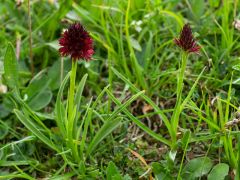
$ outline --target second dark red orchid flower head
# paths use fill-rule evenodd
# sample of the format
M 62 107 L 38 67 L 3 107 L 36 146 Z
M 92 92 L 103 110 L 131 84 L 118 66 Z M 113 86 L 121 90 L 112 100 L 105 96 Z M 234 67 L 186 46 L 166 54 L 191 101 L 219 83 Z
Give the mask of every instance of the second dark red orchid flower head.
M 179 38 L 175 38 L 174 40 L 175 44 L 179 46 L 182 50 L 188 53 L 196 53 L 198 54 L 200 50 L 201 47 L 198 45 L 197 45 L 196 41 L 193 36 L 192 31 L 189 25 L 190 24 L 185 24 L 183 27 L 182 32 L 181 30 L 180 36 Z

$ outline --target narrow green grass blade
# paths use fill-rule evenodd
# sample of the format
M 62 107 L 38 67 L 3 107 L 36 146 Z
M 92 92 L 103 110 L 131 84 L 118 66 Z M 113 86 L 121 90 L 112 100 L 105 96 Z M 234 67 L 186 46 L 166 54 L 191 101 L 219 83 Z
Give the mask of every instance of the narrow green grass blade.
M 237 167 L 236 165 L 237 172 L 234 180 L 236 180 L 240 179 L 240 142 L 238 139 L 237 146 Z M 239 140 L 239 136 L 238 134 L 238 138 Z
M 64 173 L 64 174 L 52 177 L 49 178 L 49 180 L 63 180 L 72 179 L 73 176 L 77 174 L 73 172 L 68 172 L 70 173 Z
M 141 91 L 139 92 L 138 93 L 134 95 L 128 100 L 123 104 L 118 107 L 110 116 L 106 121 L 110 121 L 110 120 L 115 118 L 120 112 L 128 106 L 142 94 L 146 91 Z M 112 95 L 109 90 L 106 90 L 107 93 Z
M 22 108 L 23 113 L 27 113 L 25 114 L 29 116 L 27 117 L 32 117 L 35 121 L 37 124 L 38 125 L 42 127 L 40 128 L 42 128 L 49 134 L 51 134 L 51 130 L 49 130 L 41 120 L 31 108 L 20 98 L 19 94 L 14 92 L 13 96 L 14 100 L 15 101 L 20 104 L 20 105 Z
M 107 85 L 101 92 L 98 96 L 94 102 L 92 106 L 92 109 L 95 109 L 98 103 L 103 96 L 104 94 L 110 86 L 111 85 Z
M 182 104 L 181 105 L 180 111 L 182 111 L 184 107 L 191 97 L 194 92 L 195 89 L 197 84 L 202 76 L 203 72 L 205 71 L 206 67 L 204 67 L 204 68 L 199 75 L 191 88 L 187 96 L 184 100 Z
M 183 150 L 184 150 L 183 153 L 180 166 L 178 173 L 177 180 L 180 180 L 181 179 L 181 175 L 180 177 L 182 171 L 183 163 L 184 165 L 184 160 L 187 150 L 188 145 L 191 137 L 191 132 L 192 131 L 188 130 L 185 132 L 184 133 L 183 137 L 181 141 Z
M 101 128 L 97 133 L 91 142 L 87 150 L 87 155 L 91 154 L 95 147 L 109 134 L 119 125 L 122 123 L 118 120 L 120 119 L 115 117 L 128 106 L 141 95 L 145 91 L 141 91 L 134 95 L 127 101 L 123 104 L 120 104 L 119 106 L 110 116 L 105 122 L 103 126 Z M 106 90 L 106 91 L 110 93 L 110 91 Z
M 87 147 L 86 157 L 92 153 L 97 145 L 108 135 L 121 124 L 121 120 L 120 119 L 122 118 L 115 118 L 115 119 L 108 121 L 105 122 L 105 123 L 97 133 L 94 138 L 91 142 L 88 148 Z
M 197 136 L 193 137 L 192 135 L 190 142 L 190 143 L 202 141 L 206 141 L 221 137 L 221 136 L 225 136 L 225 133 L 219 132 L 221 133 L 215 133 L 213 134 L 210 132 L 206 133 L 198 133 Z M 234 135 L 235 137 L 235 135 L 239 136 L 240 135 L 240 131 L 229 131 L 228 134 L 230 135 Z
M 229 120 L 230 110 L 229 110 L 231 102 L 232 89 L 233 73 L 230 81 L 228 93 L 226 106 L 225 109 L 225 115 L 224 124 L 226 124 Z M 232 140 L 233 140 L 232 136 L 228 134 L 227 136 L 228 146 L 230 152 L 230 156 L 232 164 L 234 164 L 234 167 L 237 167 L 237 155 L 236 157 L 234 151 L 235 147 L 233 145 Z
M 67 144 L 68 146 L 71 150 L 73 155 L 74 161 L 78 161 L 80 160 L 78 155 L 78 151 L 75 151 L 74 140 L 75 140 L 73 136 L 74 136 L 73 131 L 74 127 L 73 126 L 74 120 L 76 116 L 77 111 L 76 110 L 76 106 L 74 106 L 73 109 L 69 115 L 66 128 L 67 136 Z
M 26 142 L 35 140 L 36 138 L 36 136 L 31 136 L 33 135 L 25 137 L 24 138 L 17 141 L 16 141 L 9 143 L 8 143 L 3 146 L 1 146 L 0 151 L 5 150 L 3 149 L 10 147 L 8 146 L 12 146 Z
M 88 106 L 87 108 L 84 116 L 82 120 L 81 124 L 78 129 L 77 135 L 76 138 L 77 136 L 77 141 L 80 141 L 81 143 L 80 144 L 80 158 L 83 159 L 84 155 L 83 157 L 83 153 L 85 146 L 85 142 L 86 140 L 88 127 L 91 120 L 92 114 L 92 109 L 90 109 L 90 108 L 92 101 L 92 97 L 89 103 L 88 102 Z M 76 143 L 75 148 L 77 151 L 77 148 L 78 144 Z M 80 140 L 81 133 L 82 133 L 82 137 L 81 141 Z M 83 134 L 82 131 L 83 125 L 84 125 Z
M 23 179 L 34 180 L 36 179 L 29 176 L 24 173 L 25 174 L 16 174 L 10 173 L 12 174 L 0 175 L 0 179 L 5 179 L 3 180 L 7 179 L 9 180 L 12 179 Z
M 144 131 L 157 140 L 158 140 L 163 143 L 170 146 L 171 144 L 172 143 L 168 140 L 164 138 L 160 135 L 156 133 L 150 129 L 139 120 L 135 117 L 125 108 L 124 107 L 123 111 L 132 121 Z M 121 103 L 116 97 L 115 99 L 114 95 L 108 91 L 107 92 L 109 96 L 113 101 L 116 105 L 120 106 L 121 104 Z
M 56 115 L 56 121 L 58 128 L 59 126 L 60 131 L 63 136 L 64 138 L 66 134 L 66 130 L 64 125 L 65 123 L 65 109 L 61 101 L 62 95 L 63 95 L 63 91 L 70 76 L 70 71 L 66 76 L 62 82 L 62 83 L 58 92 L 56 103 L 55 109 Z
M 75 104 L 77 105 L 77 111 L 81 110 L 80 109 L 81 100 L 82 96 L 83 88 L 84 90 L 85 84 L 88 76 L 86 73 L 82 78 L 77 88 L 75 100 Z
M 137 76 L 135 76 L 139 84 L 143 89 L 147 90 L 148 87 L 143 75 L 143 70 L 139 63 L 138 64 L 137 58 L 135 52 L 133 48 L 133 44 L 131 40 L 130 33 L 129 23 L 130 15 L 130 10 L 131 0 L 128 0 L 127 7 L 125 13 L 125 31 L 126 37 L 128 48 L 130 52 L 131 65 L 132 65 L 133 70 L 136 75 Z
M 92 116 L 92 109 L 89 108 L 87 114 L 88 114 L 86 119 L 85 120 L 83 131 L 81 143 L 80 148 L 80 154 L 82 158 L 83 156 L 83 152 L 85 147 L 86 137 L 87 139 L 87 134 L 89 126 L 90 123 L 92 119 L 91 120 Z
M 160 13 L 161 14 L 165 14 L 172 17 L 178 22 L 180 28 L 181 27 L 182 27 L 184 23 L 183 20 L 184 19 L 180 16 L 171 11 L 167 10 L 160 10 L 159 14 Z
M 83 89 L 84 89 L 87 78 L 88 75 L 86 73 L 82 78 L 77 88 L 76 94 L 75 97 L 75 104 L 77 109 L 77 113 L 74 121 L 74 127 L 73 134 L 75 135 L 74 137 L 76 140 L 77 136 L 76 138 L 77 132 L 77 122 L 80 116 L 80 112 L 81 112 L 80 108 L 82 95 Z
M 38 126 L 27 117 L 22 114 L 20 110 L 14 109 L 14 112 L 20 121 L 35 135 L 43 142 L 47 145 L 54 150 L 58 152 L 60 152 L 60 150 L 53 144 L 51 140 L 47 137 L 40 131 L 36 127 Z
M 210 120 L 204 117 L 201 113 L 202 113 L 201 111 L 194 102 L 191 101 L 189 106 L 187 107 L 190 109 L 194 112 L 199 116 L 200 116 L 200 118 L 206 122 L 209 126 L 210 127 L 218 131 L 220 131 L 220 127 Z
M 98 29 L 102 29 L 103 28 L 99 25 L 100 23 L 96 21 L 98 20 L 94 19 L 94 17 L 90 15 L 88 11 L 83 8 L 76 3 L 74 2 L 72 6 L 76 13 L 82 17 L 83 17 L 91 23 L 95 25 L 95 27 L 100 28 Z
M 152 106 L 155 111 L 158 112 L 158 113 L 160 117 L 163 121 L 167 128 L 169 132 L 171 137 L 175 134 L 174 133 L 170 123 L 168 119 L 162 111 L 150 98 L 143 94 L 142 93 L 141 97 Z M 130 87 L 134 92 L 138 92 L 141 91 L 137 88 L 127 79 L 114 68 L 112 67 L 113 72 L 123 81 L 130 86 Z
M 226 124 L 229 120 L 229 113 L 230 115 L 229 111 L 230 105 L 231 101 L 230 103 L 231 99 L 232 89 L 233 73 L 230 81 L 229 88 L 227 96 L 227 99 L 225 111 L 225 115 L 224 124 Z
M 33 164 L 37 164 L 39 162 L 35 161 L 21 160 L 23 161 L 4 161 L 0 162 L 0 167 L 4 167 L 15 166 L 21 166 Z

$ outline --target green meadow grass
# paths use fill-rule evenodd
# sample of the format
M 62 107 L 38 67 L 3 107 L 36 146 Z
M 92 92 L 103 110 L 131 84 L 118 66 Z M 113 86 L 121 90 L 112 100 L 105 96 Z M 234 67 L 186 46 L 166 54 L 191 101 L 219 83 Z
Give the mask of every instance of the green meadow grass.
M 240 118 L 239 113 L 240 91 L 240 28 L 236 26 L 240 21 L 240 2 L 236 0 L 115 0 L 58 0 L 29 0 L 23 1 L 1 0 L 0 5 L 0 179 L 97 179 L 118 180 L 143 179 L 170 180 L 174 179 L 183 180 L 207 179 L 209 180 L 240 179 Z M 69 57 L 60 58 L 58 40 L 62 32 L 73 22 L 81 22 L 93 38 L 95 54 L 90 62 L 80 61 L 74 67 Z M 190 53 L 183 69 L 181 51 L 172 41 L 178 36 L 185 23 L 190 25 L 198 43 L 201 47 L 200 55 Z M 74 69 L 77 69 L 75 78 Z

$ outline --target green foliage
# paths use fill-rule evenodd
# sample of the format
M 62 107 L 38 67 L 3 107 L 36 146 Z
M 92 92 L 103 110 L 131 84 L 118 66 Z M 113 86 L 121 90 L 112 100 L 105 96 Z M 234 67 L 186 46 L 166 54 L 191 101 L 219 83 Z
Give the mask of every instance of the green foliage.
M 4 58 L 4 74 L 5 80 L 8 86 L 13 89 L 18 87 L 18 66 L 14 49 L 13 45 L 10 42 L 7 47 L 6 52 Z
M 228 174 L 229 170 L 229 166 L 227 164 L 223 163 L 220 163 L 215 166 L 213 168 L 209 174 L 208 176 L 208 180 L 216 180 L 214 179 L 224 180 L 225 178 Z
M 2 121 L 0 121 L 1 125 L 0 123 L 0 140 L 3 140 L 6 136 L 8 133 L 9 129 L 7 128 L 10 128 L 6 125 L 8 124 L 6 124 Z
M 38 76 L 37 74 L 31 81 L 29 85 L 25 90 L 24 96 L 28 97 L 27 98 L 27 103 L 33 110 L 37 111 L 47 106 L 50 102 L 52 97 L 52 93 L 50 89 L 49 88 L 50 79 L 45 75 L 38 74 L 40 75 Z
M 236 180 L 240 178 L 239 104 L 239 66 L 240 34 L 234 21 L 239 19 L 240 2 L 236 0 L 188 0 L 184 1 L 174 0 L 140 0 L 114 1 L 92 0 L 30 1 L 31 9 L 33 48 L 33 57 L 36 75 L 32 76 L 30 72 L 28 12 L 27 1 L 16 1 L 6 0 L 1 2 L 0 11 L 0 179 L 127 179 L 167 179 L 226 179 L 235 176 Z M 75 64 L 76 74 L 71 71 L 71 61 L 67 58 L 60 58 L 58 51 L 58 40 L 61 33 L 73 21 L 80 21 L 90 33 L 94 40 L 94 56 L 91 62 L 79 61 Z M 173 42 L 185 23 L 189 23 L 201 49 L 200 55 L 190 55 L 181 71 L 181 57 Z M 142 157 L 141 161 L 125 149 L 131 148 Z
M 188 178 L 190 180 L 195 179 L 207 174 L 211 169 L 213 165 L 213 164 L 210 158 L 206 157 L 201 157 L 199 158 L 195 158 L 189 161 L 184 168 L 182 174 L 183 172 L 183 178 Z
M 122 178 L 119 171 L 116 166 L 113 162 L 109 162 L 109 166 L 108 164 L 106 175 L 107 175 L 107 180 L 114 180 L 114 179 L 118 180 L 122 180 Z

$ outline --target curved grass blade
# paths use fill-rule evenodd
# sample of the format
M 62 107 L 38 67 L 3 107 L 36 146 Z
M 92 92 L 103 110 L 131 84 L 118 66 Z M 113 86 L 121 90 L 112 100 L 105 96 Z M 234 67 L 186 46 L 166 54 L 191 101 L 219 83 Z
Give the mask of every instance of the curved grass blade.
M 29 130 L 43 142 L 47 145 L 54 150 L 58 152 L 62 152 L 58 149 L 59 148 L 55 146 L 50 139 L 43 134 L 37 127 L 38 126 L 27 117 L 22 114 L 22 112 L 16 109 L 14 109 L 14 112 L 18 118 Z
M 59 127 L 60 131 L 63 136 L 64 138 L 66 134 L 66 130 L 64 124 L 65 120 L 64 116 L 65 118 L 65 109 L 61 101 L 62 95 L 63 95 L 63 91 L 70 76 L 70 73 L 68 73 L 62 82 L 62 83 L 58 92 L 56 103 L 55 110 L 56 114 L 56 118 L 57 126 Z
M 171 142 L 168 140 L 164 138 L 160 135 L 156 133 L 150 129 L 139 120 L 135 117 L 125 108 L 124 107 L 123 111 L 132 121 L 144 131 L 157 140 L 169 146 L 171 145 Z M 118 99 L 114 97 L 112 93 L 109 91 L 107 91 L 108 94 L 115 104 L 120 105 L 121 105 L 121 103 Z
M 144 94 L 142 94 L 141 97 L 152 106 L 155 111 L 158 112 L 158 113 L 160 117 L 163 121 L 167 128 L 171 137 L 173 137 L 175 133 L 174 132 L 170 123 L 167 117 L 166 116 L 158 106 L 148 97 Z M 130 86 L 130 87 L 134 92 L 138 92 L 141 91 L 137 88 L 127 79 L 120 73 L 114 68 L 112 67 L 113 72 L 123 81 Z
M 87 150 L 87 156 L 92 153 L 92 152 L 97 145 L 109 134 L 117 127 L 121 124 L 121 121 L 118 120 L 120 119 L 115 117 L 128 106 L 142 94 L 146 91 L 141 91 L 134 95 L 128 100 L 123 104 L 120 104 L 118 108 L 114 111 L 106 121 L 104 124 L 97 133 L 91 142 Z M 109 92 L 107 89 L 105 90 L 108 92 Z

